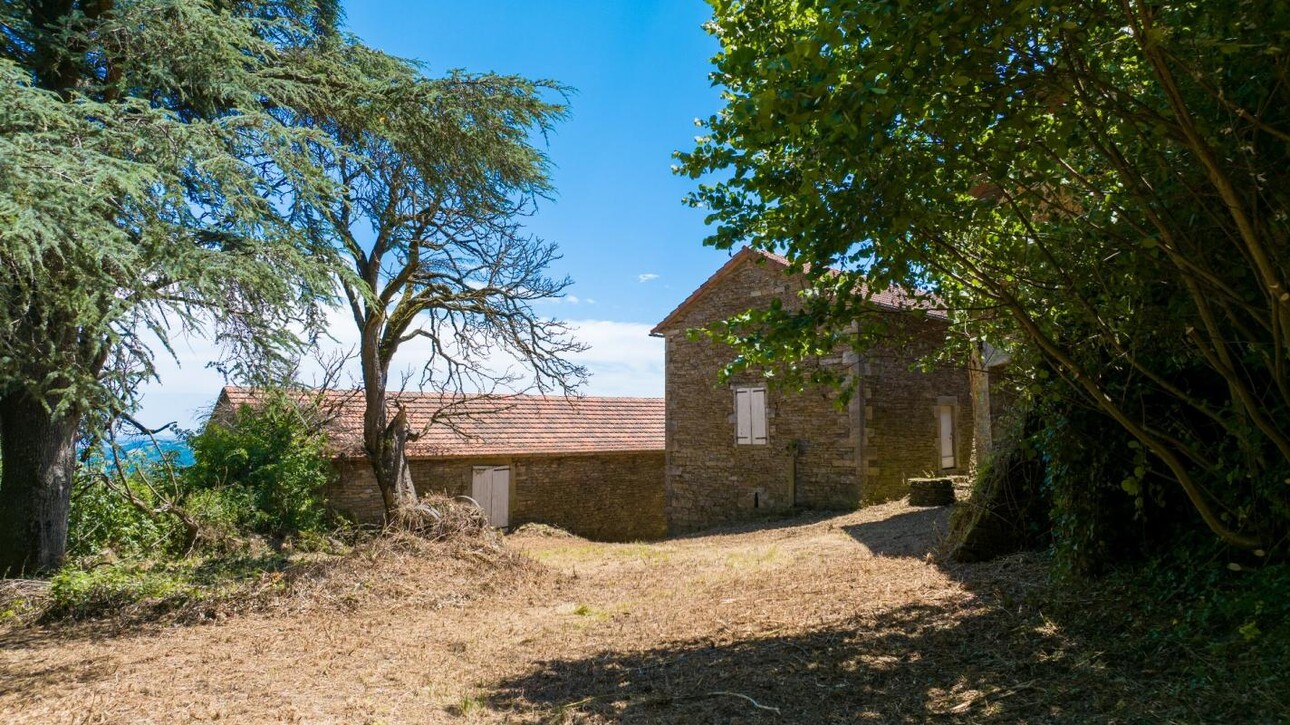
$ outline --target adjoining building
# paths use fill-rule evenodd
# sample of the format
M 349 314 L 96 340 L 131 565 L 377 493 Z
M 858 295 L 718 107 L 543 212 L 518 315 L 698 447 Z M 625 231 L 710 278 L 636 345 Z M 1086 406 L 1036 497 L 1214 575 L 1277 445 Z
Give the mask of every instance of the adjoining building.
M 543 522 L 595 540 L 626 541 L 661 538 L 667 532 L 664 511 L 664 408 L 662 399 L 595 397 L 572 398 L 522 395 L 502 399 L 401 392 L 390 399 L 407 410 L 412 431 L 425 431 L 407 444 L 410 473 L 417 492 L 473 497 L 486 510 L 493 525 L 504 528 Z M 359 390 L 329 390 L 320 395 L 336 477 L 323 494 L 332 510 L 358 523 L 381 523 L 384 504 L 362 444 L 364 396 Z M 212 415 L 217 418 L 257 400 L 254 388 L 224 387 Z
M 871 304 L 899 334 L 900 345 L 881 347 L 861 356 L 844 347 L 819 364 L 835 366 L 856 382 L 855 394 L 844 408 L 838 408 L 836 390 L 824 388 L 789 393 L 768 386 L 757 370 L 741 374 L 719 386 L 719 371 L 733 359 L 734 350 L 705 338 L 691 339 L 686 333 L 778 300 L 789 309 L 796 304 L 807 282 L 802 275 L 790 276 L 786 258 L 746 248 L 740 251 L 651 331 L 666 340 L 666 509 L 669 532 L 684 532 L 794 507 L 841 509 L 897 498 L 908 494 L 907 478 L 931 475 L 959 475 L 967 472 L 973 439 L 971 401 L 966 362 L 925 372 L 912 369 L 912 364 L 941 344 L 949 330 L 945 313 L 894 289 L 871 295 Z

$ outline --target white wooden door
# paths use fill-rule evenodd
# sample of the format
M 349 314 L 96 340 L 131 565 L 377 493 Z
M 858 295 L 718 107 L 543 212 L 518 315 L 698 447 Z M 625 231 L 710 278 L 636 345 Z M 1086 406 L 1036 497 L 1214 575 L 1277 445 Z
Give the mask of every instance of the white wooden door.
M 940 464 L 942 469 L 956 468 L 954 420 L 954 407 L 950 405 L 940 405 L 939 410 L 939 434 Z
M 509 527 L 509 467 L 475 467 L 473 471 L 472 488 L 472 496 L 485 512 L 491 525 L 500 528 Z

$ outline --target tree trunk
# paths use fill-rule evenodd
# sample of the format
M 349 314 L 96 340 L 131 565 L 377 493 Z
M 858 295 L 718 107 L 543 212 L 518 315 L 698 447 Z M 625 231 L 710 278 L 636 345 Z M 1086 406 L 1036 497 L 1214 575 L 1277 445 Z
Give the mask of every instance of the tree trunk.
M 65 553 L 71 490 L 76 466 L 75 443 L 80 415 L 72 414 L 54 418 L 38 399 L 25 392 L 0 397 L 0 452 L 3 456 L 0 477 L 0 577 L 18 577 L 55 569 L 61 564 Z
M 406 412 L 400 407 L 391 421 L 386 401 L 388 374 L 388 361 L 380 359 L 377 351 L 379 325 L 369 322 L 364 325 L 360 357 L 363 377 L 365 402 L 364 423 L 364 448 L 382 497 L 386 523 L 392 521 L 393 514 L 401 508 L 415 504 L 417 500 L 406 458 L 405 447 L 411 432 Z
M 387 522 L 395 511 L 401 508 L 413 505 L 417 502 L 417 496 L 411 478 L 405 448 L 410 432 L 410 428 L 405 409 L 400 408 L 392 420 L 384 427 L 381 436 L 379 453 L 373 464 L 374 472 L 381 490 Z
M 983 349 L 984 343 L 977 339 L 969 342 L 970 352 L 968 368 L 968 377 L 972 401 L 974 440 L 974 464 L 977 470 L 987 462 L 993 446 L 989 372 L 985 364 Z

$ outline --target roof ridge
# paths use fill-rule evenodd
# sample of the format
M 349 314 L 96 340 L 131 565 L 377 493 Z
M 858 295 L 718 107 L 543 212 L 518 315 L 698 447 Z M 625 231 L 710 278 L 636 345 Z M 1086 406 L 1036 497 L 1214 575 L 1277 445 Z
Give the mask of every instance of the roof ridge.
M 745 245 L 687 297 L 670 313 L 650 331 L 650 336 L 662 336 L 664 328 L 670 325 L 688 309 L 699 301 L 715 284 L 738 268 L 745 260 L 755 257 L 755 262 L 766 260 L 786 269 L 792 266 L 792 261 L 787 257 L 774 252 Z M 912 291 L 893 283 L 883 290 L 876 290 L 868 284 L 864 274 L 860 277 L 861 292 L 871 304 L 898 311 L 910 311 L 923 310 L 932 316 L 943 319 L 949 317 L 943 305 L 939 307 L 921 303 L 927 298 L 932 298 L 929 294 Z M 844 274 L 842 270 L 829 266 L 825 268 L 835 275 Z M 906 301 L 913 304 L 899 304 Z M 812 268 L 807 264 L 804 269 Z

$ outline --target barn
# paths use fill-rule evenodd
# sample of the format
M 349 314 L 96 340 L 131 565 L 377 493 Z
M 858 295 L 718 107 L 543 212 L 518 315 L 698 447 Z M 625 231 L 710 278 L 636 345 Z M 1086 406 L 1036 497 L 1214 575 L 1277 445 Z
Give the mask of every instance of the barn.
M 434 393 L 398 393 L 389 402 L 406 408 L 412 430 L 424 432 L 406 446 L 410 472 L 418 494 L 438 493 L 475 498 L 498 528 L 512 528 L 529 522 L 553 525 L 594 540 L 623 541 L 658 539 L 666 534 L 664 502 L 664 404 L 662 399 L 615 397 L 508 396 L 504 398 L 439 395 Z M 379 523 L 384 518 L 381 496 L 362 447 L 363 397 L 361 390 L 327 390 L 318 394 L 336 475 L 324 494 L 333 511 L 358 523 Z M 256 402 L 257 389 L 230 386 L 223 388 L 212 417 Z

